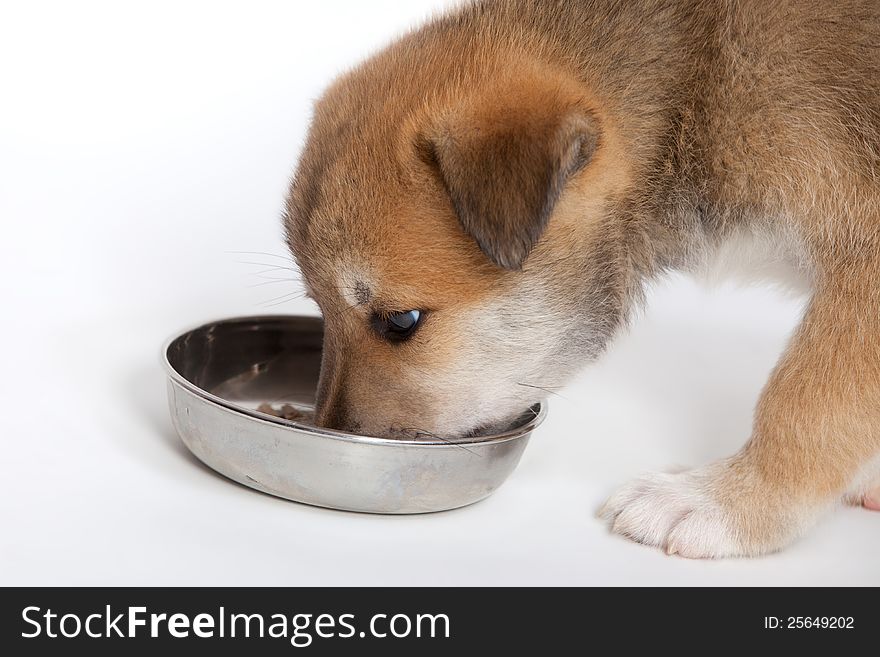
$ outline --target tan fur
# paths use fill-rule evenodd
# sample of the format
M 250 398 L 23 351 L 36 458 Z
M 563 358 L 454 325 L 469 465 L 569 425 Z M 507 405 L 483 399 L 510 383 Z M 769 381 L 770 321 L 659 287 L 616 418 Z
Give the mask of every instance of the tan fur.
M 505 423 L 597 356 L 614 332 L 627 322 L 647 280 L 668 268 L 694 269 L 726 241 L 745 234 L 761 235 L 810 274 L 814 291 L 808 311 L 758 404 L 753 435 L 741 454 L 684 474 L 648 476 L 620 490 L 602 511 L 618 532 L 690 557 L 760 554 L 786 545 L 854 485 L 880 448 L 880 6 L 872 0 L 763 2 L 722 0 L 611 2 L 511 0 L 470 4 L 406 36 L 335 82 L 317 105 L 311 132 L 291 190 L 286 224 L 291 248 L 326 319 L 326 341 L 317 417 L 326 425 L 386 435 L 423 431 L 457 435 Z M 425 322 L 406 343 L 388 344 L 370 326 L 372 315 L 412 309 L 425 311 Z

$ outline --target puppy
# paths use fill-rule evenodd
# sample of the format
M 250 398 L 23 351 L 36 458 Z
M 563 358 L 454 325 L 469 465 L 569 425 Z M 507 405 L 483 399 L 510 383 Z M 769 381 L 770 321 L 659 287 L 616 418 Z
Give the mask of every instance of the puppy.
M 811 1 L 641 0 L 637 2 L 510 0 L 469 4 L 409 34 L 335 82 L 320 99 L 287 203 L 285 220 L 289 246 L 325 319 L 325 346 L 317 402 L 317 421 L 324 426 L 380 436 L 405 436 L 420 431 L 456 437 L 504 425 L 599 356 L 642 300 L 644 284 L 667 269 L 697 270 L 729 246 L 757 273 L 782 266 L 812 290 L 808 309 L 757 405 L 752 436 L 737 455 L 687 472 L 647 475 L 618 490 L 600 512 L 618 534 L 691 558 L 756 555 L 780 549 L 808 528 L 822 512 L 847 497 L 877 509 L 880 455 L 880 5 L 874 0 Z

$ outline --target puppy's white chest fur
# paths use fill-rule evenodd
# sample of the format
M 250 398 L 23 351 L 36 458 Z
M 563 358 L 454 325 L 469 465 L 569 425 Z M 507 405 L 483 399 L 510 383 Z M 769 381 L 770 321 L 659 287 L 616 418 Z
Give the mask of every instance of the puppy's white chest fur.
M 719 240 L 707 241 L 702 248 L 693 273 L 710 285 L 732 280 L 744 284 L 769 283 L 778 285 L 796 294 L 805 294 L 811 292 L 813 279 L 813 269 L 806 249 L 802 241 L 792 228 L 784 225 L 772 228 L 742 228 Z

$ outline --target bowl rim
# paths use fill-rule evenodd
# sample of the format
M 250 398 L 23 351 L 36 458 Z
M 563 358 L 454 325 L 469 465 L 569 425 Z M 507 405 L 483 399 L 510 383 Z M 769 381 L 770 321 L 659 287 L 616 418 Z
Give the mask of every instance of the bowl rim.
M 525 422 L 503 432 L 481 436 L 447 439 L 436 438 L 418 439 L 403 439 L 376 437 L 310 425 L 269 415 L 237 404 L 214 394 L 198 386 L 186 378 L 171 365 L 168 354 L 172 344 L 179 339 L 193 332 L 221 324 L 274 322 L 305 319 L 323 322 L 319 315 L 266 314 L 231 317 L 197 324 L 166 339 L 162 346 L 161 360 L 169 380 L 196 396 L 225 410 L 284 429 L 292 430 L 314 436 L 349 442 L 394 446 L 440 447 L 480 446 L 496 444 L 524 437 L 528 435 L 543 422 L 547 414 L 547 399 L 541 400 L 530 408 L 534 415 Z

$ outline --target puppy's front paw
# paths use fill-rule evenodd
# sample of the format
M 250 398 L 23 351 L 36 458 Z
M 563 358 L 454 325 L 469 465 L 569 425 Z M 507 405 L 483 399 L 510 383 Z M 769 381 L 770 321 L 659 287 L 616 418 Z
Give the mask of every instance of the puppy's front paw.
M 747 553 L 740 540 L 738 527 L 731 516 L 731 511 L 719 503 L 718 487 L 723 481 L 721 464 L 679 473 L 658 473 L 645 475 L 620 488 L 605 504 L 599 512 L 600 516 L 610 523 L 612 530 L 635 541 L 664 549 L 669 553 L 691 558 L 712 558 L 741 556 Z

